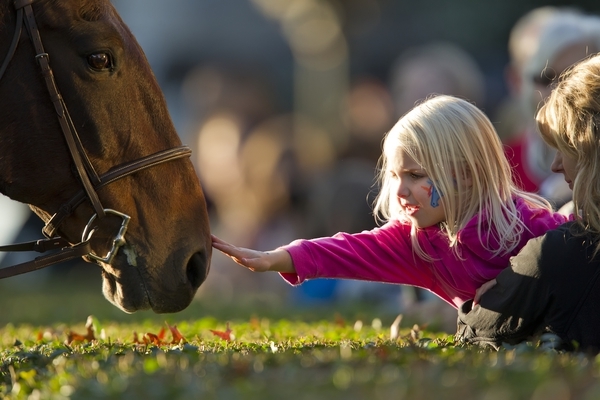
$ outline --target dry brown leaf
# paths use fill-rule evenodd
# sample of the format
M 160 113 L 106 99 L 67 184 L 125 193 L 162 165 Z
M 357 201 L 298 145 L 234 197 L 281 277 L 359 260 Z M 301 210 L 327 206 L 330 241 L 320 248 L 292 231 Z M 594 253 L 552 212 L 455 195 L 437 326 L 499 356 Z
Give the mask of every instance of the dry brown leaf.
M 170 344 L 178 344 L 182 342 L 188 342 L 185 338 L 178 330 L 176 326 L 171 326 L 166 324 L 172 335 L 172 339 L 170 343 L 165 340 L 166 336 L 166 331 L 164 327 L 156 334 L 149 332 L 145 333 L 140 340 L 138 336 L 137 332 L 134 332 L 134 343 L 139 344 L 146 344 L 144 345 L 152 344 L 158 346 Z
M 93 323 L 93 317 L 89 316 L 87 319 L 85 327 L 86 327 L 87 332 L 85 335 L 70 331 L 67 334 L 67 338 L 65 343 L 69 345 L 75 342 L 82 342 L 86 341 L 88 342 L 96 340 L 94 332 Z
M 223 339 L 223 340 L 230 341 L 232 340 L 231 334 L 232 330 L 230 329 L 229 322 L 226 325 L 226 331 L 210 330 L 214 335 L 219 337 Z
M 172 336 L 172 339 L 171 344 L 173 344 L 186 343 L 187 341 L 185 337 L 178 330 L 176 325 L 171 326 L 167 324 L 168 327 L 171 332 Z

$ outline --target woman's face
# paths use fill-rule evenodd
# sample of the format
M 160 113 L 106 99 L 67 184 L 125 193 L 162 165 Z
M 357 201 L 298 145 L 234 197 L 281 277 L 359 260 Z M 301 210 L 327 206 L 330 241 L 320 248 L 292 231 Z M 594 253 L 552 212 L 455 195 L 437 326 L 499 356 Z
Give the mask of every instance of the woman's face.
M 436 225 L 446 220 L 444 208 L 441 201 L 442 194 L 438 191 L 424 169 L 412 158 L 403 151 L 398 151 L 393 155 L 387 172 L 392 180 L 392 191 L 395 191 L 397 200 L 400 206 L 401 211 L 411 220 L 414 225 L 420 228 L 425 228 Z
M 557 151 L 551 166 L 551 170 L 556 173 L 562 173 L 571 190 L 573 189 L 573 183 L 576 177 L 578 171 L 577 166 L 577 160 L 574 158 L 557 150 Z

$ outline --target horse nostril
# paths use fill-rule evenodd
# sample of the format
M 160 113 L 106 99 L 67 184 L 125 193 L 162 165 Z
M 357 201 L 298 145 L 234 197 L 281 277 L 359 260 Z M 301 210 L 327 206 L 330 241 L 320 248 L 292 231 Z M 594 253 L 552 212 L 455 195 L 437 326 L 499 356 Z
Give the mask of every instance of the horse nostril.
M 186 273 L 188 280 L 193 288 L 196 289 L 203 283 L 206 278 L 207 272 L 207 265 L 208 263 L 206 258 L 202 252 L 197 252 L 192 255 L 187 265 Z

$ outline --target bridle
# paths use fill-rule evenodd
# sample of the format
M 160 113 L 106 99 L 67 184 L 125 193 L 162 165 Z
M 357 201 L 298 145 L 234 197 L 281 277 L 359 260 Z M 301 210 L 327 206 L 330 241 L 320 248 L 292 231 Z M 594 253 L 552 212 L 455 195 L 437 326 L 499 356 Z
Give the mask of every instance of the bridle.
M 8 53 L 0 68 L 0 79 L 1 79 L 15 53 L 21 34 L 23 22 L 32 41 L 36 54 L 35 59 L 39 65 L 72 159 L 83 187 L 68 201 L 61 206 L 45 225 L 42 231 L 46 238 L 31 242 L 0 246 L 0 251 L 30 251 L 43 252 L 55 250 L 52 254 L 37 257 L 33 260 L 16 265 L 0 269 L 0 279 L 9 277 L 40 269 L 54 264 L 84 256 L 96 261 L 110 264 L 121 246 L 125 243 L 125 236 L 130 217 L 123 213 L 103 206 L 99 198 L 97 191 L 110 183 L 148 168 L 167 162 L 191 156 L 191 149 L 185 145 L 161 151 L 112 168 L 100 176 L 96 172 L 87 155 L 61 95 L 57 87 L 49 61 L 49 55 L 44 50 L 32 7 L 34 0 L 15 0 L 14 5 L 17 12 L 16 28 Z M 55 236 L 59 227 L 86 199 L 89 200 L 95 212 L 84 229 L 80 243 L 72 245 L 64 238 Z M 112 247 L 105 256 L 98 256 L 91 249 L 90 241 L 94 232 L 94 222 L 103 218 L 109 213 L 122 219 L 121 227 L 113 240 Z

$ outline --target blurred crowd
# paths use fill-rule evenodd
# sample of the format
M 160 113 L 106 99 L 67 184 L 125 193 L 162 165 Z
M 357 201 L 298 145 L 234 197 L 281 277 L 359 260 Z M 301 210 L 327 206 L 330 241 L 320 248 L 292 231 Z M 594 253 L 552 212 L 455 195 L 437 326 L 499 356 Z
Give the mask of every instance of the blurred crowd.
M 350 77 L 345 85 L 325 85 L 329 91 L 334 87 L 341 92 L 332 97 L 318 88 L 303 91 L 306 96 L 314 94 L 338 100 L 335 107 L 327 106 L 315 111 L 314 107 L 302 105 L 291 112 L 279 112 L 274 94 L 269 88 L 267 77 L 241 69 L 202 64 L 190 73 L 184 84 L 185 97 L 194 121 L 197 170 L 210 204 L 213 231 L 220 237 L 241 246 L 266 250 L 285 244 L 296 238 L 328 236 L 340 231 L 356 232 L 376 227 L 370 206 L 377 190 L 374 181 L 384 133 L 417 102 L 435 93 L 449 94 L 468 99 L 489 113 L 504 143 L 517 181 L 528 190 L 541 193 L 559 208 L 570 200 L 570 191 L 561 176 L 550 173 L 553 154 L 538 136 L 534 126 L 535 110 L 549 93 L 557 76 L 576 61 L 600 51 L 600 18 L 573 8 L 548 6 L 535 9 L 520 18 L 512 29 L 508 45 L 510 59 L 504 70 L 508 95 L 496 110 L 486 109 L 486 84 L 484 74 L 471 54 L 453 42 L 437 41 L 408 48 L 391 64 L 387 79 L 362 75 Z M 222 293 L 225 286 L 231 293 L 242 291 L 274 294 L 298 304 L 312 305 L 316 302 L 356 300 L 377 302 L 387 309 L 425 315 L 425 319 L 437 318 L 452 331 L 455 323 L 455 311 L 425 291 L 382 284 L 335 280 L 311 281 L 292 289 L 277 277 L 258 276 L 234 265 L 217 252 L 213 258 L 212 282 L 204 290 Z
M 548 6 L 533 9 L 514 22 L 507 45 L 509 59 L 504 68 L 506 96 L 496 107 L 489 106 L 485 73 L 472 54 L 455 42 L 435 40 L 407 47 L 397 55 L 385 74 L 351 73 L 349 50 L 333 7 L 324 2 L 304 2 L 309 9 L 282 12 L 285 2 L 257 1 L 255 6 L 283 31 L 293 57 L 292 104 L 283 104 L 273 72 L 240 64 L 202 60 L 185 69 L 179 90 L 166 94 L 177 98 L 169 104 L 178 104 L 177 121 L 184 142 L 194 147 L 193 159 L 208 202 L 212 230 L 219 237 L 244 247 L 268 250 L 296 239 L 332 235 L 339 231 L 354 232 L 371 229 L 377 226 L 370 206 L 378 190 L 374 184 L 383 136 L 399 118 L 417 102 L 435 93 L 454 95 L 470 100 L 490 116 L 506 146 L 506 153 L 513 165 L 516 179 L 528 190 L 542 193 L 559 208 L 569 202 L 570 193 L 561 176 L 553 176 L 549 168 L 553 155 L 538 137 L 534 127 L 535 110 L 548 94 L 556 77 L 570 65 L 586 56 L 600 51 L 600 18 L 575 8 Z M 217 296 L 225 300 L 243 292 L 267 296 L 276 300 L 299 304 L 356 300 L 374 302 L 391 311 L 426 314 L 424 320 L 438 318 L 452 332 L 455 328 L 455 310 L 423 290 L 381 284 L 331 280 L 306 282 L 298 288 L 291 288 L 276 276 L 258 276 L 234 265 L 218 252 L 214 252 L 210 276 L 199 292 L 199 296 Z

